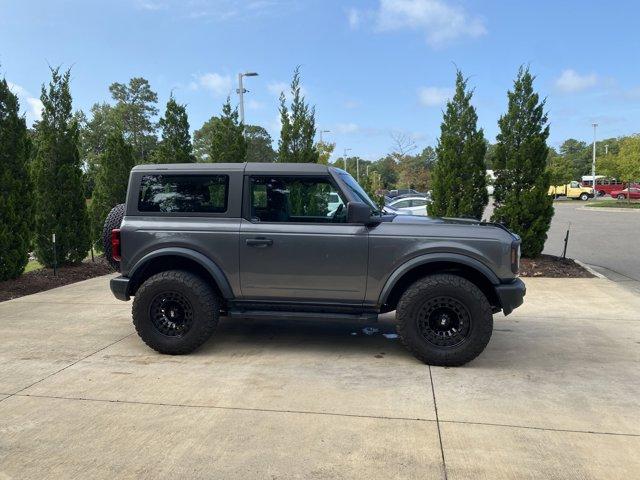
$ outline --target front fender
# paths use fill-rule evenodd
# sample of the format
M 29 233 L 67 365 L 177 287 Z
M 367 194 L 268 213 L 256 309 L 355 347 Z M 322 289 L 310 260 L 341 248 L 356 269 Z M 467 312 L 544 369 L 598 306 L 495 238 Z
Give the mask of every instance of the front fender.
M 208 271 L 217 284 L 224 299 L 230 299 L 234 298 L 233 292 L 229 283 L 224 273 L 220 267 L 208 257 L 194 250 L 180 247 L 168 247 L 149 252 L 136 262 L 127 274 L 129 278 L 134 278 L 148 262 L 154 259 L 166 256 L 176 256 L 186 258 L 196 262 Z
M 454 253 L 430 253 L 417 256 L 407 261 L 401 265 L 390 275 L 381 291 L 378 301 L 378 305 L 384 305 L 395 285 L 405 274 L 414 268 L 425 264 L 437 262 L 448 262 L 460 264 L 474 269 L 486 277 L 488 281 L 495 285 L 500 285 L 500 280 L 494 272 L 487 266 L 474 258 L 465 255 Z

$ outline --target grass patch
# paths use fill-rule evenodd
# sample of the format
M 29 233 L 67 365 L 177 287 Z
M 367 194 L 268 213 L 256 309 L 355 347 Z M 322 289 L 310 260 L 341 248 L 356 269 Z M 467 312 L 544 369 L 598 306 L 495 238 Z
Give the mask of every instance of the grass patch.
M 626 200 L 601 200 L 603 201 L 591 202 L 585 206 L 595 208 L 623 208 L 640 209 L 640 201 L 634 200 L 630 203 Z
M 34 260 L 30 260 L 27 264 L 25 268 L 23 273 L 27 273 L 36 270 L 41 269 L 44 267 L 38 261 Z

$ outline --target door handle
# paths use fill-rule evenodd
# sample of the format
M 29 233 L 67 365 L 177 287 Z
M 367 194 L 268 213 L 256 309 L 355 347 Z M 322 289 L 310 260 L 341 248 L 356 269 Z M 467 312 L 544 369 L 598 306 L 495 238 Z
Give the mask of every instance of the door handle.
M 270 246 L 274 243 L 272 239 L 262 238 L 250 238 L 245 241 L 247 246 L 259 247 L 263 247 Z

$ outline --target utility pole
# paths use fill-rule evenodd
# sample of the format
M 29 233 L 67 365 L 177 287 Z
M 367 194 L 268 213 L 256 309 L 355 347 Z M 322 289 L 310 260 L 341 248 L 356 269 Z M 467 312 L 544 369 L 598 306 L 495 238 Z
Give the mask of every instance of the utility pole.
M 595 175 L 596 169 L 596 129 L 598 125 L 597 123 L 593 123 L 594 134 L 593 141 L 593 146 L 592 169 L 592 182 L 593 192 L 594 198 L 596 195 L 596 179 Z
M 332 131 L 328 130 L 320 130 L 319 135 L 320 138 L 319 143 L 323 144 L 323 133 L 329 133 Z
M 239 111 L 240 123 L 244 125 L 244 93 L 247 93 L 249 91 L 244 89 L 243 84 L 243 77 L 248 76 L 258 76 L 258 73 L 254 72 L 248 72 L 244 73 L 238 73 L 238 87 L 237 92 L 239 96 Z

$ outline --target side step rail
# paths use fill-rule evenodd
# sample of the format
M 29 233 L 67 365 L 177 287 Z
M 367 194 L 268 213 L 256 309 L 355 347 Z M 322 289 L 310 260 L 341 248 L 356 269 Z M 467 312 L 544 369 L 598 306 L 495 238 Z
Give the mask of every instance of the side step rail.
M 378 319 L 378 313 L 373 313 L 353 314 L 347 313 L 311 312 L 289 311 L 257 310 L 247 310 L 231 309 L 228 313 L 228 317 L 235 318 L 260 319 L 277 320 L 290 320 L 336 322 L 375 323 Z

